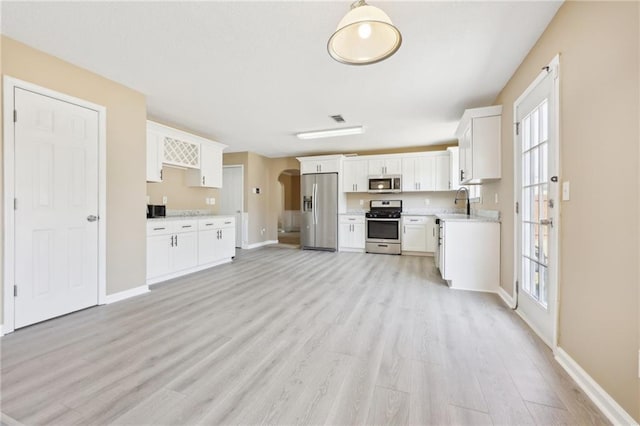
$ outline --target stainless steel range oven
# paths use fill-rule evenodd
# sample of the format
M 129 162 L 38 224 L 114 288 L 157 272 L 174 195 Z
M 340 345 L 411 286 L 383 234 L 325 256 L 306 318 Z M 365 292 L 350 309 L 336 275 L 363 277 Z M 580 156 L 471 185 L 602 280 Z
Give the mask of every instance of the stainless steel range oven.
M 366 242 L 365 251 L 371 253 L 394 254 L 401 254 L 401 223 L 402 200 L 371 200 L 370 205 L 370 210 L 366 215 Z

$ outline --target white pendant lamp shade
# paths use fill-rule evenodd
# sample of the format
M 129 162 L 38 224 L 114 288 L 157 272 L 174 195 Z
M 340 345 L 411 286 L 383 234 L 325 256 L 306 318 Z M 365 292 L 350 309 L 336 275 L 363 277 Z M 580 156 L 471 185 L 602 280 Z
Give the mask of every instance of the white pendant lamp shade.
M 402 37 L 399 31 L 392 23 L 388 15 L 378 8 L 368 5 L 362 0 L 352 4 L 352 8 L 339 23 L 336 31 L 330 38 L 328 42 L 328 52 L 336 60 L 343 63 L 357 65 L 371 64 L 384 60 L 396 52 L 401 45 Z

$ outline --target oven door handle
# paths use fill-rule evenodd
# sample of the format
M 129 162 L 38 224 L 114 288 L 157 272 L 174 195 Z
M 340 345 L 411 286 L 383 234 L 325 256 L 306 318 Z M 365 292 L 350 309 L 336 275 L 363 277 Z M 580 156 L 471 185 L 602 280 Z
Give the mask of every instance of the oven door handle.
M 399 218 L 366 218 L 367 221 L 401 221 L 401 219 Z

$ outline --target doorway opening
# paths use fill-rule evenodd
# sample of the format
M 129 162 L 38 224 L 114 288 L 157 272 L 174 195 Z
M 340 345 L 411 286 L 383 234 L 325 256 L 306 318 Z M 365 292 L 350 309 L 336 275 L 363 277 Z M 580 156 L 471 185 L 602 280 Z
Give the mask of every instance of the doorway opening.
M 295 169 L 286 169 L 279 175 L 278 180 L 280 187 L 280 205 L 278 217 L 278 243 L 282 245 L 288 245 L 294 247 L 299 247 L 300 243 L 300 171 Z

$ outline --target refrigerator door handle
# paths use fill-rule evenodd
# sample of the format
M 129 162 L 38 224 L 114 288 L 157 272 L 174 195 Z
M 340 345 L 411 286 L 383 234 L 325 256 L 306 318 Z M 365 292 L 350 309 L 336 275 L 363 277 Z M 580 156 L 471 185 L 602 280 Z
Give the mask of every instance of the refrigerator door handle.
M 313 202 L 312 200 L 313 218 L 314 222 L 313 223 L 317 225 L 318 224 L 317 211 L 317 183 L 313 183 L 313 192 L 312 196 Z

